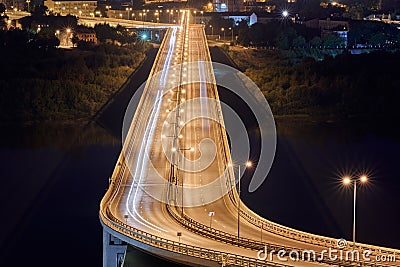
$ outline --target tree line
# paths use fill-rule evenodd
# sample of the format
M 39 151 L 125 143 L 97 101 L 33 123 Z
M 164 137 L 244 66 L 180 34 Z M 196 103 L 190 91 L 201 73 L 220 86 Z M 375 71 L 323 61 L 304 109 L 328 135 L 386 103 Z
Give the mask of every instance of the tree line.
M 289 64 L 275 51 L 265 51 L 245 50 L 241 52 L 230 52 L 230 56 L 241 66 L 245 69 L 245 73 L 259 86 L 269 103 L 274 114 L 279 115 L 304 114 L 315 116 L 329 116 L 341 118 L 348 118 L 352 116 L 385 117 L 399 117 L 400 113 L 397 107 L 397 101 L 400 96 L 400 72 L 397 66 L 400 59 L 400 53 L 394 53 L 379 51 L 369 54 L 354 55 L 344 54 L 328 58 L 323 61 L 316 61 L 306 58 L 299 64 Z M 256 64 L 257 58 L 260 63 Z
M 137 68 L 144 58 L 147 44 L 132 43 L 124 46 L 102 43 L 96 46 L 82 47 L 72 50 L 57 49 L 52 45 L 38 45 L 41 33 L 36 34 L 30 31 L 16 30 L 0 31 L 0 60 L 2 75 L 0 82 L 0 122 L 19 122 L 53 120 L 57 121 L 86 119 L 93 115 L 105 102 L 111 94 L 117 90 L 126 80 L 129 75 Z

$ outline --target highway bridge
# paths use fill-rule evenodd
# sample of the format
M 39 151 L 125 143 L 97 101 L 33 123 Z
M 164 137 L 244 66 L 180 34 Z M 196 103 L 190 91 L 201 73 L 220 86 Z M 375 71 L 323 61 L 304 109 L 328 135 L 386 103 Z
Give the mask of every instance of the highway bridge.
M 162 23 L 158 23 L 143 21 L 134 20 L 120 19 L 115 18 L 93 17 L 79 17 L 78 20 L 78 24 L 80 25 L 84 25 L 89 27 L 93 27 L 98 24 L 108 24 L 115 27 L 119 25 L 129 29 L 132 28 L 142 28 L 161 29 L 170 28 L 168 27 L 174 26 L 174 24 Z
M 171 261 L 192 266 L 398 266 L 400 261 L 399 250 L 356 243 L 349 244 L 347 250 L 370 251 L 370 261 L 362 257 L 358 260 L 339 257 L 329 257 L 324 250 L 346 249 L 338 240 L 292 229 L 260 217 L 242 203 L 235 185 L 235 174 L 224 126 L 213 69 L 203 26 L 189 23 L 190 12 L 184 12 L 180 25 L 169 28 L 162 43 L 135 113 L 130 123 L 122 150 L 110 180 L 110 185 L 101 202 L 99 215 L 103 230 L 103 267 L 121 266 L 128 244 L 146 252 Z M 315 251 L 317 257 L 296 261 L 282 259 L 280 251 Z M 391 262 L 376 262 L 377 256 L 394 257 Z M 200 115 L 214 116 L 215 120 L 204 120 Z M 208 146 L 203 140 L 212 140 L 215 146 Z M 222 181 L 215 181 L 215 177 L 223 177 Z M 190 171 L 190 167 L 196 168 L 197 172 Z M 214 201 L 215 194 L 222 195 Z M 268 247 L 267 256 L 263 252 Z M 190 120 L 195 114 L 197 119 Z
M 98 24 L 108 24 L 111 26 L 115 27 L 119 25 L 129 29 L 145 28 L 146 29 L 165 29 L 175 25 L 176 24 L 162 23 L 157 23 L 144 21 L 132 20 L 112 18 L 98 17 L 88 17 L 82 16 L 78 18 L 78 24 L 90 27 L 93 27 Z M 17 20 L 24 17 L 32 15 L 29 12 L 13 10 L 7 10 L 6 14 L 10 20 Z

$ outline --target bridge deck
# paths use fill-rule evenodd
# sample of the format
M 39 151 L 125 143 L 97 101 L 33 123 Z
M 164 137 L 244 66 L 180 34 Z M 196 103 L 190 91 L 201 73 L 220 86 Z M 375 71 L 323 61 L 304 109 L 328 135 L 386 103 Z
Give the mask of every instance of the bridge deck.
M 234 179 L 233 172 L 228 166 L 230 158 L 222 121 L 212 121 L 198 116 L 221 118 L 221 110 L 212 99 L 218 99 L 214 75 L 203 26 L 189 24 L 188 12 L 186 16 L 180 27 L 173 27 L 168 30 L 152 70 L 153 79 L 148 81 L 113 175 L 113 181 L 101 205 L 101 218 L 106 226 L 131 238 L 141 239 L 148 236 L 155 240 L 153 245 L 168 244 L 163 249 L 195 257 L 202 257 L 219 264 L 224 261 L 234 265 L 244 265 L 263 266 L 264 262 L 257 259 L 257 252 L 263 245 L 261 241 L 260 222 L 266 225 L 262 235 L 264 243 L 279 248 L 321 251 L 330 247 L 335 248 L 335 240 L 301 232 L 272 223 L 259 217 L 242 204 L 240 231 L 240 239 L 236 241 L 237 231 L 237 194 L 235 189 L 224 195 L 226 181 Z M 276 266 L 290 265 L 297 266 L 327 265 L 323 263 L 303 261 L 294 263 L 278 261 L 277 256 L 273 254 L 273 261 Z M 211 201 L 215 193 L 224 197 Z M 224 178 L 223 183 L 216 180 L 221 174 Z M 351 263 L 341 262 L 341 266 L 352 266 Z M 212 140 L 216 146 L 211 146 L 209 142 L 203 140 Z M 204 248 L 204 253 L 196 254 L 192 251 L 201 251 Z M 203 101 L 195 101 L 200 97 L 208 99 Z M 210 218 L 208 212 L 214 212 L 214 216 Z M 186 169 L 178 170 L 177 165 Z M 171 187 L 168 182 L 178 185 Z M 136 230 L 141 236 L 133 234 Z M 196 172 L 188 171 L 192 167 Z M 182 215 L 182 202 L 184 207 Z

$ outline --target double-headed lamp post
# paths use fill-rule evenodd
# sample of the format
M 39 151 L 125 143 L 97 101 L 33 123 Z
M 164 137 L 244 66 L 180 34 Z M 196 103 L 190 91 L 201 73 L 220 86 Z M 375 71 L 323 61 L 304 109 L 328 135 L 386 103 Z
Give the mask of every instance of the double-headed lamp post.
M 357 189 L 357 183 L 364 184 L 366 184 L 368 181 L 368 177 L 365 175 L 361 175 L 358 179 L 347 176 L 343 177 L 342 181 L 343 185 L 347 186 L 351 186 L 352 182 L 354 185 L 353 190 L 353 245 L 355 244 L 356 240 L 356 209 Z
M 236 165 L 238 168 L 238 173 L 239 177 L 238 182 L 238 196 L 237 211 L 238 219 L 237 228 L 237 232 L 238 240 L 240 237 L 240 196 L 241 188 L 240 184 L 241 174 L 241 164 Z M 243 167 L 246 169 L 252 167 L 252 162 L 250 161 L 246 161 Z M 234 167 L 236 166 L 231 163 L 230 164 L 229 162 L 228 167 Z
M 181 191 L 182 189 L 181 196 L 181 201 L 182 205 L 181 210 L 181 216 L 183 219 L 184 209 L 184 198 L 183 194 L 184 188 L 184 182 L 183 177 L 182 175 L 181 184 Z M 188 148 L 179 148 L 179 151 L 188 151 L 193 152 L 195 151 L 194 147 L 190 147 Z M 176 152 L 178 150 L 174 147 L 172 147 L 172 152 Z M 180 135 L 178 136 L 174 136 L 174 139 L 183 137 Z

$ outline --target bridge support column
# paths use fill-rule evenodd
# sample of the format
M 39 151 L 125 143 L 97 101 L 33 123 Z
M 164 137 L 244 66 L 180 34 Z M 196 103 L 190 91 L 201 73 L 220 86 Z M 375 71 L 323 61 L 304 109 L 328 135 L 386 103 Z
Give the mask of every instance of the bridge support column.
M 127 247 L 127 245 L 122 241 L 116 237 L 112 235 L 103 229 L 103 267 L 119 267 L 123 266 L 123 262 L 124 260 Z

